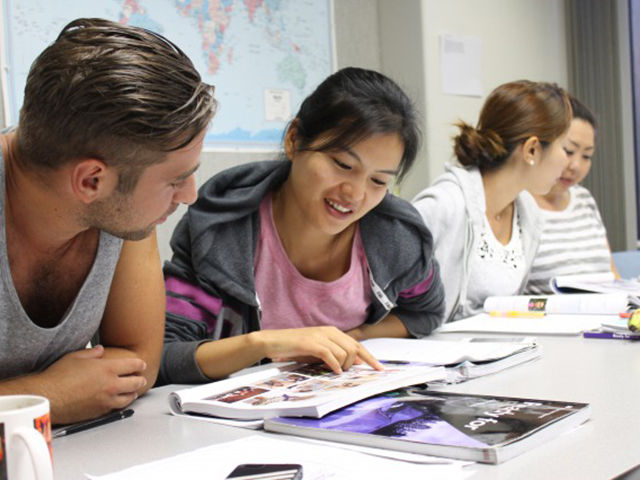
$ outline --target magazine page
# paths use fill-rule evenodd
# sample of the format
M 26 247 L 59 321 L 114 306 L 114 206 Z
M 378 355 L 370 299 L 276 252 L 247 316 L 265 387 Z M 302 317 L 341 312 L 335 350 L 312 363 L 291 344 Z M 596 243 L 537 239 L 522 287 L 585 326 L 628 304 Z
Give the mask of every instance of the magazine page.
M 509 317 L 514 311 L 515 314 L 526 313 L 576 314 L 595 315 L 615 315 L 627 311 L 629 304 L 629 296 L 623 293 L 605 294 L 597 294 L 550 295 L 528 295 L 496 297 L 490 297 L 485 300 L 484 307 L 485 312 L 497 317 L 504 316 Z
M 184 414 L 192 412 L 228 418 L 253 419 L 282 414 L 318 416 L 347 404 L 377 393 L 401 387 L 443 378 L 445 374 L 444 368 L 421 364 L 388 364 L 383 372 L 364 365 L 356 365 L 341 374 L 336 374 L 321 364 L 307 365 L 294 364 L 225 380 L 194 388 L 174 392 L 171 402 L 177 410 Z
M 537 431 L 577 412 L 586 411 L 581 421 L 588 419 L 588 404 L 553 401 L 425 391 L 418 393 L 403 389 L 373 397 L 341 409 L 320 419 L 300 418 L 276 418 L 265 421 L 265 429 L 318 438 L 329 438 L 357 444 L 359 436 L 368 436 L 368 445 L 384 444 L 387 448 L 407 448 L 427 454 L 431 453 L 456 458 L 470 458 L 470 453 L 460 453 L 459 450 L 476 451 L 474 459 L 494 463 L 498 461 L 498 457 L 487 452 L 491 449 L 496 449 L 524 439 Z M 290 427 L 283 430 L 280 426 Z

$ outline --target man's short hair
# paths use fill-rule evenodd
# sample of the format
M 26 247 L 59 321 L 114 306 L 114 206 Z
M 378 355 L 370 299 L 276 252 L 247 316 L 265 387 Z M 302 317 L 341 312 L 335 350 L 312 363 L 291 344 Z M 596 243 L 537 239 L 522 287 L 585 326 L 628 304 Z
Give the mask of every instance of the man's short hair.
M 68 162 L 83 158 L 97 158 L 120 171 L 118 190 L 125 193 L 133 190 L 141 172 L 150 165 L 162 162 L 166 157 L 166 153 L 183 148 L 207 128 L 215 112 L 214 88 L 203 82 L 190 59 L 174 44 L 160 35 L 145 29 L 125 25 L 101 19 L 77 19 L 66 26 L 55 41 L 39 55 L 31 67 L 28 77 L 18 127 L 18 157 L 22 166 L 39 170 L 56 169 Z

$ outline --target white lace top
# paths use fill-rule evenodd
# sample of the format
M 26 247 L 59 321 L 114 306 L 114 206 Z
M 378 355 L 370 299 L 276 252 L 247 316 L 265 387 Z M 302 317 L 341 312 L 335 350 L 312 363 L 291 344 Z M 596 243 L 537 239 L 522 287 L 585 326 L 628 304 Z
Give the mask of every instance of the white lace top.
M 468 299 L 473 308 L 481 308 L 486 298 L 490 296 L 505 296 L 518 294 L 519 289 L 526 273 L 526 263 L 523 250 L 522 229 L 517 210 L 514 210 L 511 240 L 505 245 L 501 244 L 496 238 L 492 231 L 487 218 L 483 218 L 483 228 L 472 247 L 471 256 L 469 260 L 469 276 Z

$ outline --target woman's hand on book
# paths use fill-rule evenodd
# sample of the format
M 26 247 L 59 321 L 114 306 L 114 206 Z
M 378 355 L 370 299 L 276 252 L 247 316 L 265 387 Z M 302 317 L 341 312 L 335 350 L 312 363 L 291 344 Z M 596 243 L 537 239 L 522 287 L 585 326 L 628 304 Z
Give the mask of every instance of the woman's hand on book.
M 336 374 L 348 369 L 353 365 L 365 363 L 378 370 L 383 370 L 383 366 L 357 341 L 335 327 L 328 326 L 292 329 L 270 330 L 263 330 L 251 333 L 258 348 L 262 349 L 263 356 L 278 361 L 296 361 L 302 363 L 324 362 Z

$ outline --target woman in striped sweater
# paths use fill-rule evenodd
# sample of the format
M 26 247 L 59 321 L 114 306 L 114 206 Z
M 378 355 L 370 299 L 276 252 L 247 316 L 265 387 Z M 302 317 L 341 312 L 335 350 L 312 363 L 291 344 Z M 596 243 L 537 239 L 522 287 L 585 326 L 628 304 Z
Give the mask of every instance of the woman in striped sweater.
M 589 191 L 578 184 L 588 175 L 595 150 L 596 121 L 594 115 L 586 105 L 570 96 L 573 116 L 565 148 L 569 162 L 559 181 L 548 194 L 534 197 L 545 216 L 545 225 L 526 289 L 527 293 L 540 294 L 551 293 L 550 280 L 554 277 L 564 275 L 613 272 L 618 277 L 612 258 L 605 228 L 595 201 Z

